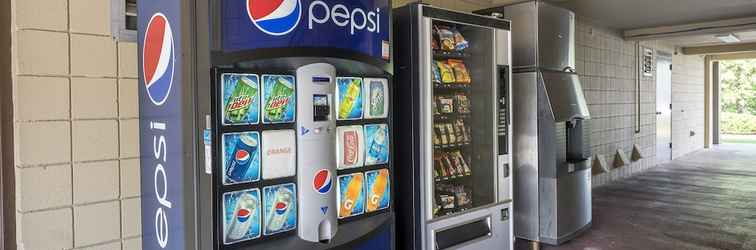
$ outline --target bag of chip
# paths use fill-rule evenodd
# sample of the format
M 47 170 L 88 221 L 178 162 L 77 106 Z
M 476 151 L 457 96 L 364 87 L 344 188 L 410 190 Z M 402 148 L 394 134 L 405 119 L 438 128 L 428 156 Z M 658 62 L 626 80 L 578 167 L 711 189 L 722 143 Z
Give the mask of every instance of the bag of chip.
M 442 79 L 441 74 L 439 70 L 439 66 L 438 62 L 432 64 L 431 66 L 432 70 L 432 77 L 433 77 L 432 81 L 435 83 L 441 83 L 442 81 Z
M 441 77 L 441 82 L 444 83 L 452 83 L 456 82 L 454 72 L 451 66 L 445 62 L 441 61 L 437 61 L 436 63 Z
M 463 94 L 459 93 L 455 95 L 455 107 L 457 108 L 456 112 L 461 114 L 465 114 L 470 113 L 470 102 L 467 96 Z
M 454 59 L 448 59 L 447 63 L 453 70 L 456 82 L 459 83 L 463 83 L 467 84 L 471 83 L 471 80 L 470 75 L 463 61 L 462 60 Z
M 455 44 L 455 48 L 453 48 L 457 51 L 462 51 L 469 47 L 469 43 L 459 31 L 455 28 L 452 29 Z
M 440 96 L 436 98 L 438 99 L 439 112 L 443 113 L 453 113 L 454 111 L 454 105 L 452 97 Z
M 454 33 L 449 27 L 443 26 L 436 26 L 437 31 L 438 35 L 438 39 L 440 44 L 441 49 L 447 51 L 454 51 L 456 46 L 455 38 L 454 37 Z

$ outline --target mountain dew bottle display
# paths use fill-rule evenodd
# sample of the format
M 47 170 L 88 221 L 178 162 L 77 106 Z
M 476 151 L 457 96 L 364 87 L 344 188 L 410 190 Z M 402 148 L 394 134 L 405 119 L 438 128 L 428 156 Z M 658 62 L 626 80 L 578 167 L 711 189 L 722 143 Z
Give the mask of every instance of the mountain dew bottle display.
M 264 122 L 269 123 L 291 122 L 294 121 L 294 107 L 295 103 L 294 96 L 295 91 L 294 86 L 294 80 L 293 76 L 264 75 L 263 78 L 266 93 L 265 95 L 264 118 Z
M 259 122 L 258 101 L 258 79 L 257 75 L 241 74 L 223 74 L 224 100 L 224 124 L 255 124 Z

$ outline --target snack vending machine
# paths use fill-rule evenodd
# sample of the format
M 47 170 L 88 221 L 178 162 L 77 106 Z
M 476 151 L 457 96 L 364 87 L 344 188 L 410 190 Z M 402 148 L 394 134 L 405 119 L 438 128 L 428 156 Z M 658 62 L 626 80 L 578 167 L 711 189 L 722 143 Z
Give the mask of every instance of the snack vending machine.
M 395 249 L 393 139 L 392 71 L 391 6 L 388 0 L 329 1 L 309 0 L 264 1 L 260 0 L 165 0 L 139 2 L 139 21 L 141 148 L 147 157 L 142 158 L 143 222 L 143 249 Z
M 507 20 L 447 10 L 421 4 L 410 4 L 395 10 L 395 30 L 403 37 L 397 37 L 396 61 L 397 101 L 396 132 L 397 163 L 403 166 L 396 169 L 397 181 L 398 238 L 403 249 L 511 249 L 512 245 L 511 150 L 510 70 L 510 24 Z

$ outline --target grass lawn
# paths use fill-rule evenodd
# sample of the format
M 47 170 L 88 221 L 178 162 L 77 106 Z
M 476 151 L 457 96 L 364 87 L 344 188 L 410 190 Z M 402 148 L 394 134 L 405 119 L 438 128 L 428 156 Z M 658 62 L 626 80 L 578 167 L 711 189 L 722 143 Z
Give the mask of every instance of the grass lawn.
M 739 143 L 752 144 L 756 144 L 756 135 L 740 135 L 726 134 L 722 134 L 721 137 L 721 142 L 724 143 Z

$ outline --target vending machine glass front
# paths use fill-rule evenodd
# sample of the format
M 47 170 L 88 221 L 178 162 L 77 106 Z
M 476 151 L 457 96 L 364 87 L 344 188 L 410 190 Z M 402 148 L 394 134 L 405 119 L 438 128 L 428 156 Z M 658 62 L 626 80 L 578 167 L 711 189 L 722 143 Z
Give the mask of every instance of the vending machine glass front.
M 490 28 L 433 19 L 431 29 L 430 74 L 432 88 L 431 115 L 432 144 L 433 150 L 430 174 L 432 198 L 432 218 L 461 213 L 467 210 L 495 203 L 495 116 L 495 77 L 494 46 L 494 31 Z

